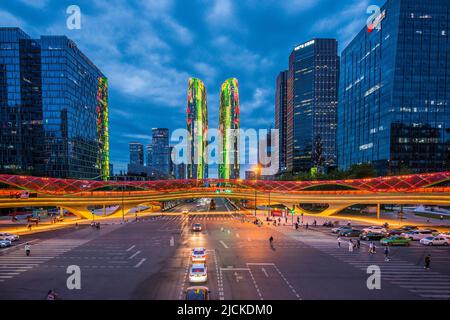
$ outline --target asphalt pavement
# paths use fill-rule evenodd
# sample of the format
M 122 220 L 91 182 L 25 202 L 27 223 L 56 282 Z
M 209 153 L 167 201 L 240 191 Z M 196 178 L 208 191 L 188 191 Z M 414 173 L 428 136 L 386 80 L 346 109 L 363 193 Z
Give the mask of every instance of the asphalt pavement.
M 424 247 L 415 242 L 410 248 L 391 248 L 390 256 L 391 260 L 386 262 L 381 247 L 375 255 L 367 253 L 367 243 L 363 242 L 361 249 L 349 252 L 346 246 L 338 247 L 335 235 L 323 227 L 295 230 L 290 225 L 272 226 L 258 226 L 244 219 L 227 200 L 219 198 L 216 202 L 217 212 L 228 211 L 228 214 L 208 215 L 209 207 L 196 201 L 179 205 L 168 213 L 189 210 L 189 215 L 172 215 L 163 213 L 159 216 L 145 218 L 127 223 L 102 225 L 100 230 L 85 226 L 25 236 L 12 249 L 0 250 L 0 299 L 44 299 L 48 290 L 53 289 L 64 299 L 160 299 L 183 300 L 186 288 L 194 284 L 189 283 L 190 252 L 193 247 L 205 247 L 207 251 L 208 281 L 204 284 L 211 290 L 211 298 L 217 300 L 242 300 L 361 299 L 450 299 L 450 249 L 446 247 Z M 81 271 L 81 288 L 70 290 L 67 286 L 69 266 L 78 266 Z M 376 266 L 380 269 L 381 288 L 369 290 L 367 283 L 369 276 L 367 269 L 371 266 Z M 423 259 L 428 253 L 432 256 L 432 267 L 429 271 L 423 268 Z M 27 241 L 32 244 L 31 257 L 24 256 L 23 243 Z M 192 232 L 192 224 L 199 222 L 203 228 L 201 232 Z M 273 247 L 268 240 L 270 235 L 274 237 Z

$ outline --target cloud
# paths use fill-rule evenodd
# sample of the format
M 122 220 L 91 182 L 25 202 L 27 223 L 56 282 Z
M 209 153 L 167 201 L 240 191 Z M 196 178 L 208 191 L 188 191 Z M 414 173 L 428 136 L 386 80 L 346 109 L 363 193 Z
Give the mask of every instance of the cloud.
M 47 6 L 48 2 L 48 0 L 18 0 L 24 4 L 32 7 L 41 9 Z
M 26 23 L 21 19 L 14 16 L 8 12 L 6 11 L 0 10 L 0 16 L 1 26 L 4 27 L 19 27 L 23 29 L 25 29 L 26 25 Z
M 339 39 L 340 47 L 343 48 L 350 42 L 363 27 L 367 19 L 366 10 L 369 4 L 369 0 L 362 0 L 356 4 L 353 4 L 345 8 L 337 14 L 330 15 L 320 20 L 313 25 L 311 29 L 311 33 L 324 32 L 322 33 L 332 32 L 336 32 Z
M 218 72 L 217 68 L 216 68 L 211 65 L 204 62 L 195 62 L 193 65 L 195 71 L 199 73 L 201 79 L 206 83 L 211 83 L 215 80 L 218 73 Z
M 244 114 L 248 114 L 253 112 L 267 105 L 271 105 L 271 101 L 269 100 L 272 95 L 273 90 L 272 89 L 262 88 L 256 88 L 250 101 L 241 103 L 241 112 Z
M 152 136 L 150 135 L 140 134 L 124 133 L 120 136 L 127 138 L 129 138 L 139 140 L 147 140 L 149 143 L 152 139 Z
M 233 4 L 231 0 L 215 0 L 211 1 L 207 1 L 207 3 L 212 3 L 206 13 L 205 19 L 210 26 L 215 26 L 232 25 L 235 21 L 235 17 L 233 17 Z
M 212 43 L 216 50 L 221 53 L 219 58 L 225 66 L 226 66 L 250 72 L 257 70 L 262 70 L 272 65 L 272 62 L 267 58 L 251 51 L 236 44 L 226 36 L 220 36 L 213 40 Z

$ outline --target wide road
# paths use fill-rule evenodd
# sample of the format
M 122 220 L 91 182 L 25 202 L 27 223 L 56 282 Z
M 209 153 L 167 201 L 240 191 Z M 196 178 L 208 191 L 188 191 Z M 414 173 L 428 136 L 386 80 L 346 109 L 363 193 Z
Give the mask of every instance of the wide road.
M 190 250 L 194 247 L 206 247 L 208 254 L 208 285 L 213 299 L 414 299 L 450 299 L 450 249 L 446 247 L 422 247 L 416 242 L 409 248 L 392 248 L 390 261 L 385 263 L 381 247 L 375 255 L 368 254 L 366 242 L 359 251 L 349 252 L 345 244 L 338 248 L 335 236 L 322 227 L 305 230 L 295 231 L 289 226 L 267 226 L 259 227 L 250 222 L 243 222 L 241 215 L 234 214 L 233 207 L 224 200 L 217 200 L 218 210 L 229 208 L 230 215 L 205 215 L 206 206 L 198 206 L 196 202 L 181 205 L 193 214 L 181 216 L 162 215 L 137 222 L 105 225 L 99 230 L 86 226 L 26 236 L 11 249 L 0 249 L 0 299 L 44 299 L 49 289 L 55 289 L 63 299 L 183 299 L 186 288 L 190 286 L 188 277 Z M 81 290 L 69 290 L 66 285 L 67 269 L 71 264 L 81 268 Z M 371 265 L 377 265 L 381 270 L 381 290 L 368 290 L 366 283 L 368 276 L 367 267 Z M 22 245 L 26 240 L 32 243 L 32 257 L 25 257 Z M 426 254 L 432 254 L 432 270 L 423 269 L 423 259 Z M 194 222 L 202 223 L 203 231 L 196 233 L 190 230 Z M 271 235 L 275 238 L 273 248 L 269 244 L 268 239 Z

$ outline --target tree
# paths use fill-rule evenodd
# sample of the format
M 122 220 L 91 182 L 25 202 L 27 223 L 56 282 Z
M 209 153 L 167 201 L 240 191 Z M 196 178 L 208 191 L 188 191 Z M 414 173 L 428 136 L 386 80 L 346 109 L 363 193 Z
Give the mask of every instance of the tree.
M 375 177 L 377 176 L 377 173 L 375 169 L 372 164 L 368 163 L 364 163 L 362 164 L 356 164 L 351 166 L 347 171 L 347 178 L 354 179 L 361 179 Z

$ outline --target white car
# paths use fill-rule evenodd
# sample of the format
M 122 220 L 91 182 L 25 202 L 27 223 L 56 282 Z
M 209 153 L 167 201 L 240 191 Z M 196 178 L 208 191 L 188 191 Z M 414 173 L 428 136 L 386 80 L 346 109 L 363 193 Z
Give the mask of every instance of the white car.
M 0 238 L 1 240 L 18 241 L 20 237 L 17 235 L 6 233 L 0 233 Z
M 449 245 L 450 240 L 449 239 L 442 236 L 437 236 L 435 237 L 431 236 L 421 239 L 420 242 L 421 244 L 429 246 L 436 246 L 445 245 L 445 246 Z
M 189 275 L 189 281 L 193 283 L 202 283 L 207 281 L 207 267 L 203 264 L 193 264 L 191 267 Z
M 362 229 L 362 233 L 370 233 L 368 232 L 375 233 L 386 233 L 387 231 L 384 227 L 378 226 L 372 226 Z
M 206 250 L 205 248 L 193 248 L 191 256 L 192 262 L 205 262 L 206 260 L 207 255 Z
M 189 212 L 189 210 L 185 209 L 183 211 L 182 209 L 182 214 L 188 214 Z
M 408 238 L 414 241 L 420 240 L 425 238 L 433 236 L 433 232 L 430 230 L 416 230 L 412 231 L 404 233 L 401 234 L 402 237 Z

